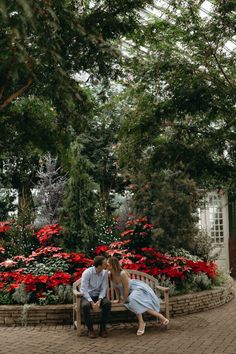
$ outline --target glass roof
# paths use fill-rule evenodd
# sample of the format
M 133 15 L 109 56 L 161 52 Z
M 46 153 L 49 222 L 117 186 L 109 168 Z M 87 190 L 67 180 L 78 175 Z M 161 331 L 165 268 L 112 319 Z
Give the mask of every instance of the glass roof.
M 153 17 L 159 17 L 161 18 L 170 20 L 170 17 L 174 18 L 173 9 L 171 4 L 171 1 L 167 0 L 154 0 L 154 4 L 152 6 L 148 6 L 145 11 L 142 12 L 142 16 L 145 22 L 149 19 L 149 20 Z M 200 13 L 199 13 L 201 17 L 202 18 L 206 20 L 211 18 L 211 14 L 214 10 L 214 6 L 211 0 L 199 0 L 199 3 L 201 3 L 200 8 Z M 226 52 L 230 52 L 235 50 L 236 48 L 236 37 L 232 33 L 232 37 L 224 44 L 224 49 Z M 236 17 L 236 12 L 235 15 Z

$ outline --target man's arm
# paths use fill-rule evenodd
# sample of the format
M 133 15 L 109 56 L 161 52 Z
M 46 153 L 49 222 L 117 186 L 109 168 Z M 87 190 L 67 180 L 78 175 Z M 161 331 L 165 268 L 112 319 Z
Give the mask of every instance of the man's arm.
M 89 281 L 91 274 L 89 269 L 88 269 L 84 271 L 82 275 L 81 282 L 80 291 L 82 292 L 83 296 L 87 301 L 92 302 L 94 302 L 89 294 L 88 290 L 89 286 Z

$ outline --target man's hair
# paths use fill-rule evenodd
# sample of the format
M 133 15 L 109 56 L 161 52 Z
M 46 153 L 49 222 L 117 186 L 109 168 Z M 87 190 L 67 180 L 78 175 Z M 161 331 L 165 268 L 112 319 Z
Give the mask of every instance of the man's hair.
M 94 266 L 97 267 L 102 265 L 104 260 L 107 259 L 103 256 L 96 256 L 94 259 Z

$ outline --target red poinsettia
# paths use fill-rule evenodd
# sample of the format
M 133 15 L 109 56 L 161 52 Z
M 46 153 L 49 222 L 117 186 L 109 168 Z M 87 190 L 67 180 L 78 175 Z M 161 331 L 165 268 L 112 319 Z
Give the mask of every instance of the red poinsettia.
M 111 243 L 110 242 L 109 248 L 121 248 L 127 244 L 131 242 L 131 240 L 129 239 L 122 241 L 115 241 Z
M 94 252 L 96 255 L 101 255 L 99 254 L 107 253 L 105 252 L 109 249 L 108 246 L 104 245 L 103 245 L 96 247 L 96 248 Z
M 17 263 L 10 259 L 8 259 L 0 263 L 0 265 L 1 267 L 10 268 L 14 267 L 16 264 Z
M 129 229 L 121 233 L 121 237 L 124 237 L 128 235 L 132 235 L 134 232 L 134 230 L 133 229 Z
M 74 279 L 75 281 L 81 278 L 82 274 L 87 268 L 83 267 L 85 268 L 76 268 L 74 274 Z
M 36 233 L 36 237 L 37 237 L 40 243 L 40 244 L 45 245 L 52 242 L 52 238 L 56 236 L 57 237 L 59 237 L 61 232 L 62 228 L 61 226 L 57 224 L 53 224 L 51 225 L 47 224 L 46 226 L 42 228 Z
M 0 233 L 4 233 L 10 229 L 10 224 L 9 226 L 10 222 L 8 221 L 2 221 L 4 222 L 0 222 Z
M 25 258 L 25 262 L 26 264 L 32 261 L 34 261 L 40 257 L 48 256 L 52 256 L 53 253 L 57 253 L 62 250 L 61 249 L 60 247 L 46 246 L 48 247 L 43 247 L 39 248 L 32 252 L 32 254 L 28 256 L 30 257 Z

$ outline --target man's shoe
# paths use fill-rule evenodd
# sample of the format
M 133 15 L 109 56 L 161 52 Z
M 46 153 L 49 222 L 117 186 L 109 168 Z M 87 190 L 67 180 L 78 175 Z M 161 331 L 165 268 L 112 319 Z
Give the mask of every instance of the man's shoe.
M 107 338 L 108 337 L 108 333 L 107 330 L 102 330 L 104 331 L 100 331 L 99 334 L 102 338 Z
M 89 330 L 88 333 L 88 337 L 91 339 L 97 338 L 97 336 L 93 330 Z

